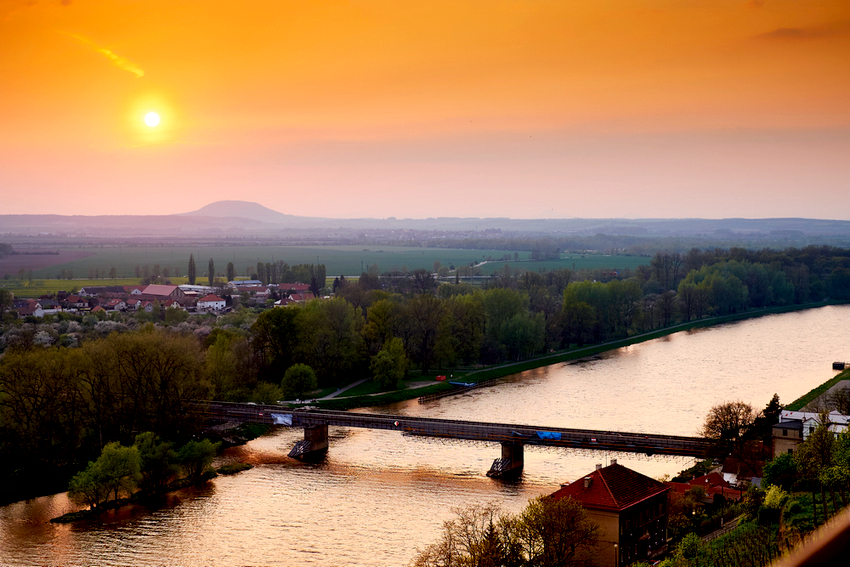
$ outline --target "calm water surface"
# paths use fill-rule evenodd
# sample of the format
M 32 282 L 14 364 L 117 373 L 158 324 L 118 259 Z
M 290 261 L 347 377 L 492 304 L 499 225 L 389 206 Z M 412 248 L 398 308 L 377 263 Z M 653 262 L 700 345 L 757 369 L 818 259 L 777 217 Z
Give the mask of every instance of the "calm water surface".
M 393 432 L 331 428 L 330 451 L 324 464 L 306 465 L 285 456 L 302 431 L 283 429 L 227 452 L 222 461 L 244 460 L 257 465 L 251 470 L 170 495 L 158 509 L 130 508 L 107 514 L 98 522 L 54 526 L 47 520 L 77 508 L 62 494 L 20 502 L 0 508 L 0 565 L 251 565 L 396 566 L 408 564 L 417 550 L 436 540 L 442 521 L 452 517 L 451 508 L 474 502 L 495 501 L 511 512 L 521 510 L 530 498 L 556 490 L 562 482 L 575 480 L 612 455 L 526 448 L 525 472 L 520 482 L 506 483 L 489 479 L 484 474 L 500 452 L 498 445 L 431 441 L 402 437 Z M 419 406 L 415 401 L 365 410 L 401 414 L 564 427 L 577 427 L 694 435 L 710 406 L 737 398 L 763 408 L 775 391 L 786 404 L 832 376 L 831 362 L 850 358 L 850 305 L 766 317 L 674 335 L 607 353 L 586 361 L 554 365 L 509 377 L 497 386 Z M 650 459 L 618 455 L 619 462 L 651 476 L 673 474 L 690 464 L 689 460 L 663 457 Z

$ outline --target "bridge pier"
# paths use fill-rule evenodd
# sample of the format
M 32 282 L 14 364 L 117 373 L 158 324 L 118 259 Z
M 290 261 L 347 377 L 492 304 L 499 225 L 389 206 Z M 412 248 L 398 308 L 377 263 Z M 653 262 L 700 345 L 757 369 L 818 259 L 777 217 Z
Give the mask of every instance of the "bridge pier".
M 328 450 L 328 424 L 322 424 L 324 425 L 304 426 L 304 439 L 297 442 L 290 452 L 289 457 L 307 461 L 314 460 L 319 460 L 324 457 Z
M 524 444 L 519 442 L 508 441 L 501 443 L 501 458 L 495 459 L 490 469 L 487 473 L 488 477 L 510 479 L 519 477 L 523 469 L 524 463 Z

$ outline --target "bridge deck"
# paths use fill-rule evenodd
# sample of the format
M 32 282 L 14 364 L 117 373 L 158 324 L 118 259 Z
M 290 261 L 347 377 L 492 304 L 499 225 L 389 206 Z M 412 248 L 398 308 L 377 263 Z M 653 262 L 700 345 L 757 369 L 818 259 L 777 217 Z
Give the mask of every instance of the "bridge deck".
M 527 445 L 665 455 L 688 456 L 703 458 L 723 456 L 713 442 L 705 438 L 639 433 L 514 424 L 481 422 L 327 410 L 287 410 L 279 406 L 242 404 L 222 402 L 197 402 L 194 410 L 207 417 L 223 420 L 273 424 L 272 413 L 292 415 L 292 426 L 306 427 L 326 425 L 398 431 L 406 435 L 490 442 L 509 442 Z

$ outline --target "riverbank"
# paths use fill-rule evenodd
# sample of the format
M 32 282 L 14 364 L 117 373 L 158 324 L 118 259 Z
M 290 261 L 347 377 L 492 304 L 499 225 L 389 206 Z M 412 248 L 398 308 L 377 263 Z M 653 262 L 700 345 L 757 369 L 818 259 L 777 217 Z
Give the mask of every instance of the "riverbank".
M 730 315 L 700 319 L 609 342 L 561 351 L 523 361 L 470 370 L 466 369 L 449 369 L 437 370 L 438 374 L 450 373 L 455 381 L 461 380 L 465 383 L 478 383 L 546 366 L 590 357 L 609 351 L 659 338 L 680 332 L 771 315 L 818 308 L 833 305 L 843 305 L 847 302 L 825 301 L 813 303 L 761 309 Z M 404 389 L 381 393 L 371 393 L 318 401 L 310 404 L 326 409 L 343 410 L 395 403 L 434 394 L 445 393 L 457 387 L 445 382 L 436 382 L 429 386 Z M 466 390 L 458 387 L 458 392 Z M 422 381 L 421 377 L 415 381 Z
M 815 401 L 821 396 L 825 394 L 836 385 L 843 381 L 850 380 L 850 367 L 819 386 L 813 389 L 804 395 L 785 406 L 784 409 L 792 411 L 802 411 L 811 403 Z

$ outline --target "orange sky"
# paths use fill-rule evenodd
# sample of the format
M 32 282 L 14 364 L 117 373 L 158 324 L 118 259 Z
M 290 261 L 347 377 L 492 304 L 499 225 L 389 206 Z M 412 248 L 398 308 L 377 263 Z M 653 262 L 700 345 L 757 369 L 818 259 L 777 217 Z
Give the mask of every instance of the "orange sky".
M 288 214 L 336 217 L 508 216 L 513 217 L 804 217 L 850 219 L 850 3 L 845 0 L 688 0 L 440 1 L 252 0 L 240 3 L 211 0 L 0 0 L 0 213 L 161 214 L 191 211 L 219 199 L 251 200 Z M 160 126 L 146 127 L 143 116 L 151 110 L 161 114 Z

